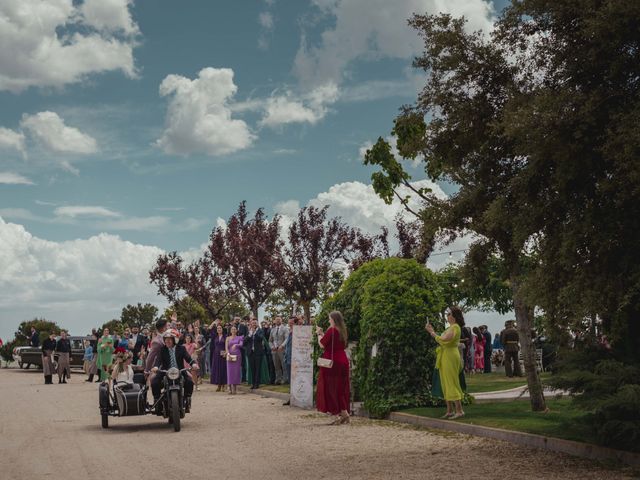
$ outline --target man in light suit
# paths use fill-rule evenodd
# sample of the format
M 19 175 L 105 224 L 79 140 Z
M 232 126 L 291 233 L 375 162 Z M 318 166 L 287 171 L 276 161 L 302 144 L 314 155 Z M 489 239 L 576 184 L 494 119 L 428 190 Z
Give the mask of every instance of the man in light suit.
M 285 343 L 289 335 L 288 328 L 282 324 L 282 318 L 278 315 L 275 319 L 275 325 L 272 326 L 269 339 L 275 372 L 275 384 L 282 384 L 284 375 L 284 351 Z

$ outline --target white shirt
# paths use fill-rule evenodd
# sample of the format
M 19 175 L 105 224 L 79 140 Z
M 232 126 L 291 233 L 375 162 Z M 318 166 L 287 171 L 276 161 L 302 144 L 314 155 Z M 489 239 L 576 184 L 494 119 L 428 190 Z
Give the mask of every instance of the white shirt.
M 125 382 L 131 384 L 133 383 L 134 375 L 133 369 L 132 369 L 131 365 L 128 365 L 122 372 L 118 373 L 116 378 L 116 382 Z

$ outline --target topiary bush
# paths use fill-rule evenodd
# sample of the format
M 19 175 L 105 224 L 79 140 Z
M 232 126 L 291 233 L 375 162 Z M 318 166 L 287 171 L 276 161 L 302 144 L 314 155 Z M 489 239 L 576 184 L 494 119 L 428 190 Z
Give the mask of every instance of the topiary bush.
M 436 405 L 440 402 L 431 397 L 430 386 L 435 358 L 436 344 L 426 332 L 424 326 L 428 319 L 440 330 L 442 323 L 439 313 L 443 307 L 443 299 L 441 289 L 434 273 L 411 259 L 389 258 L 374 260 L 362 266 L 347 279 L 338 293 L 323 306 L 321 320 L 333 309 L 341 310 L 345 317 L 351 340 L 354 331 L 359 341 L 356 349 L 352 382 L 367 411 L 374 417 L 385 417 L 390 411 L 405 407 Z M 371 355 L 375 344 L 376 356 Z

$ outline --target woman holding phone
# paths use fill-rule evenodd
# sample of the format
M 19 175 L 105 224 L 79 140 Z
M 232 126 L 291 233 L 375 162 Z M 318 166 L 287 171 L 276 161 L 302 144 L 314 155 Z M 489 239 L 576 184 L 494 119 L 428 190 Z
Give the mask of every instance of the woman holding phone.
M 465 416 L 461 403 L 463 392 L 460 381 L 460 374 L 463 367 L 458 345 L 461 334 L 461 329 L 465 324 L 462 312 L 459 307 L 452 306 L 447 309 L 446 314 L 449 326 L 442 335 L 437 335 L 432 325 L 428 322 L 425 328 L 439 345 L 436 351 L 436 363 L 434 375 L 434 382 L 432 393 L 437 396 L 441 392 L 447 406 L 447 411 L 443 418 L 456 419 Z

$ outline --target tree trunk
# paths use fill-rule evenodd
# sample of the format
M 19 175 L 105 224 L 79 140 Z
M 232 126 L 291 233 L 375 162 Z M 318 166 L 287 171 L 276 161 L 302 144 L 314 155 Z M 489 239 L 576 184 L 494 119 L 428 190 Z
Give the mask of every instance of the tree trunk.
M 513 298 L 517 327 L 522 355 L 530 398 L 531 406 L 533 411 L 546 411 L 546 404 L 540 379 L 536 366 L 535 348 L 531 336 L 534 321 L 533 308 L 526 305 L 526 303 L 521 294 L 519 281 L 511 279 Z
M 310 324 L 311 312 L 311 302 L 309 301 L 301 301 L 300 303 L 303 307 L 304 314 L 305 320 L 305 324 L 308 325 Z

